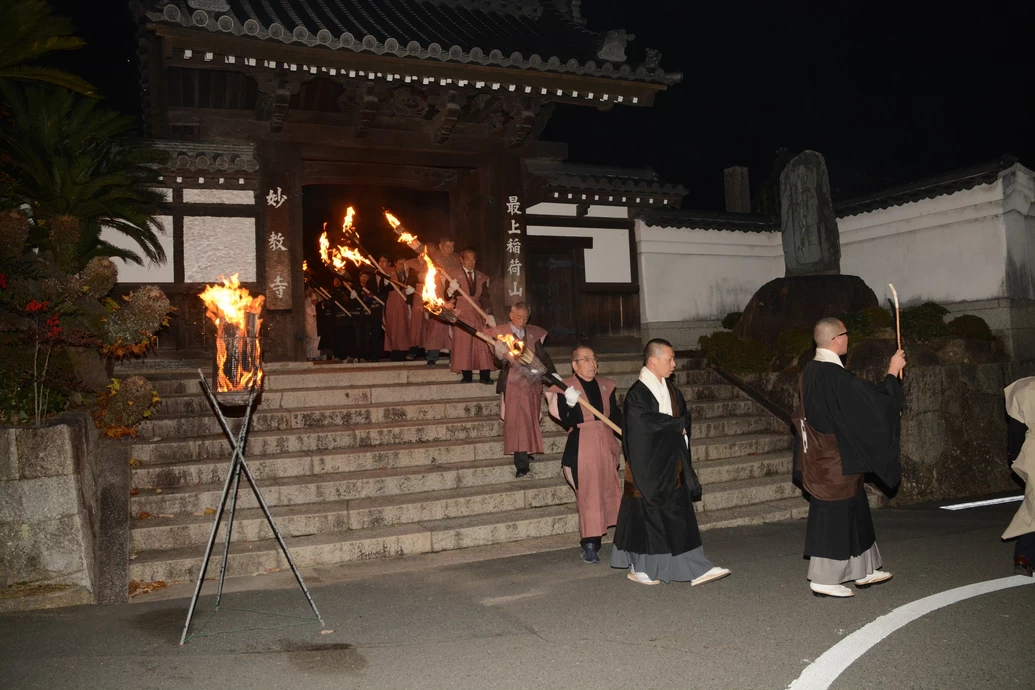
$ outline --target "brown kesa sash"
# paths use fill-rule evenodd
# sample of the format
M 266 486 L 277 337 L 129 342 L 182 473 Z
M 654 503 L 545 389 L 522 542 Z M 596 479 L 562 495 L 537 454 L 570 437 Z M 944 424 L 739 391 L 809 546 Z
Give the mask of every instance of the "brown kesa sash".
M 836 435 L 820 433 L 809 424 L 805 416 L 802 377 L 799 377 L 799 403 L 792 417 L 795 427 L 798 447 L 795 456 L 796 470 L 801 473 L 804 489 L 812 496 L 820 500 L 831 501 L 845 500 L 855 496 L 863 489 L 864 474 L 844 475 Z

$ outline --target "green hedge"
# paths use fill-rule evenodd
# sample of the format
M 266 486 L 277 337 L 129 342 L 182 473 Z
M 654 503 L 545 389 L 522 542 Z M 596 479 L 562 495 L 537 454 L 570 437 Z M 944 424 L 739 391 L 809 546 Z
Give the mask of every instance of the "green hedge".
M 721 325 L 728 330 L 732 330 L 739 322 L 744 312 L 736 311 L 727 314 L 722 320 Z
M 901 323 L 903 340 L 910 342 L 927 343 L 949 334 L 949 330 L 943 319 L 944 314 L 948 313 L 947 309 L 933 302 L 928 302 L 918 306 L 902 310 L 901 315 Z
M 966 314 L 958 317 L 950 321 L 947 325 L 948 332 L 952 335 L 977 340 L 991 341 L 995 339 L 987 323 L 981 318 L 973 315 Z
M 762 373 L 768 372 L 771 361 L 774 355 L 765 345 L 756 341 L 738 339 L 733 333 L 726 331 L 717 331 L 711 335 L 701 337 L 700 345 L 708 360 L 709 364 L 737 374 Z
M 814 344 L 813 334 L 810 330 L 803 328 L 793 328 L 782 331 L 778 336 L 775 345 L 776 351 L 780 354 L 790 355 L 796 357 L 811 349 Z

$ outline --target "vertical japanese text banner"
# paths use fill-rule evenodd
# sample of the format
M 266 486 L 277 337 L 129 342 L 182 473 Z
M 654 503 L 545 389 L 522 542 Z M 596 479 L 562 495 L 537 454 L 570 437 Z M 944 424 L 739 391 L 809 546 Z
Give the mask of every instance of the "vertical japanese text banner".
M 522 194 L 509 194 L 505 200 L 504 224 L 503 283 L 504 301 L 506 305 L 526 301 L 525 290 L 526 282 L 525 251 L 526 232 Z
M 265 190 L 264 211 L 263 249 L 265 254 L 265 307 L 270 310 L 289 310 L 292 306 L 291 278 L 292 274 L 290 242 L 290 205 L 287 189 L 282 186 L 282 181 L 270 178 L 269 185 Z

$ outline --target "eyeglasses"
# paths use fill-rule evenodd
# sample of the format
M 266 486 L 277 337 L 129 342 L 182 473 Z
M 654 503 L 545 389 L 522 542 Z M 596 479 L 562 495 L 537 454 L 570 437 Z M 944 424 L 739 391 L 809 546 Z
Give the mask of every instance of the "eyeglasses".
M 832 340 L 842 336 L 847 336 L 849 332 L 848 330 L 845 331 L 833 337 Z
M 595 363 L 598 361 L 596 357 L 582 357 L 584 358 L 577 359 L 573 361 L 580 362 L 591 362 Z

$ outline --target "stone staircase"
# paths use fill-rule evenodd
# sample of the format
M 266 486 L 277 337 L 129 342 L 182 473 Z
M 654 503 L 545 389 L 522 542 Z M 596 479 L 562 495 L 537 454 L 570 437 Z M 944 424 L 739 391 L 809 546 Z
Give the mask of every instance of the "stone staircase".
M 502 455 L 502 426 L 495 387 L 462 383 L 442 365 L 432 368 L 420 363 L 339 366 L 300 364 L 269 365 L 261 403 L 255 413 L 247 450 L 248 463 L 300 568 L 448 550 L 569 533 L 577 545 L 577 520 L 572 493 L 560 475 L 560 459 L 566 433 L 544 413 L 545 454 L 535 458 L 529 478 L 515 480 L 511 457 Z M 144 425 L 134 445 L 130 580 L 182 580 L 196 579 L 228 465 L 229 447 L 199 387 L 196 368 L 147 372 L 163 399 L 159 415 Z M 674 374 L 691 408 L 693 458 L 706 492 L 697 507 L 702 529 L 803 517 L 808 506 L 789 480 L 791 439 L 761 407 L 695 361 Z M 243 486 L 232 538 L 229 572 L 234 576 L 270 572 L 288 567 L 247 486 Z M 599 374 L 616 380 L 623 391 L 637 379 L 639 359 L 602 356 Z M 208 576 L 219 563 L 214 557 Z

